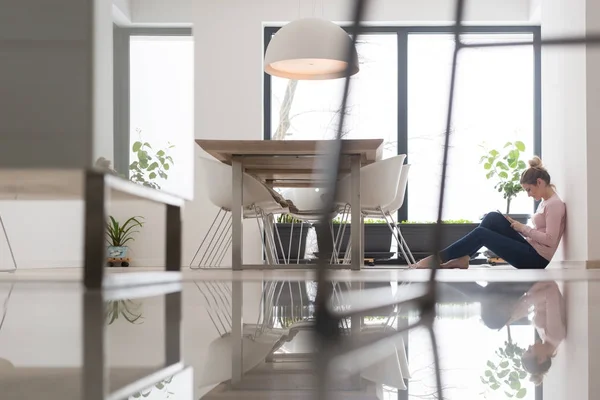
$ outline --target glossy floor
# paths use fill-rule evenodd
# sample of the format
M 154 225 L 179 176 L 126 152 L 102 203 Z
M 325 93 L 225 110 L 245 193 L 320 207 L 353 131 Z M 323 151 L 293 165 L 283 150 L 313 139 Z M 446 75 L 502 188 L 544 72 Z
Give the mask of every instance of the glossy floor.
M 541 399 L 600 399 L 600 388 L 594 379 L 600 372 L 599 354 L 600 318 L 595 311 L 600 304 L 600 282 L 597 271 L 569 270 L 524 271 L 479 269 L 468 271 L 444 271 L 440 274 L 434 327 L 440 359 L 443 394 L 445 399 Z M 316 349 L 313 321 L 317 288 L 312 271 L 262 271 L 235 273 L 228 271 L 185 271 L 182 300 L 182 345 L 184 362 L 193 368 L 193 378 L 183 373 L 159 383 L 129 398 L 167 399 L 212 398 L 316 398 L 317 376 L 314 362 Z M 29 271 L 0 275 L 0 381 L 1 398 L 29 399 L 42 396 L 46 399 L 80 398 L 83 365 L 84 293 L 78 281 L 78 270 Z M 399 308 L 387 305 L 352 318 L 342 318 L 338 327 L 344 341 L 352 343 L 353 352 L 340 352 L 331 358 L 329 398 L 394 399 L 438 399 L 431 341 L 426 327 L 418 327 L 399 334 L 393 333 L 421 320 L 418 308 L 407 306 Z M 107 337 L 105 352 L 111 392 L 165 365 L 165 295 L 107 300 L 104 315 Z M 338 271 L 331 274 L 331 310 L 342 313 L 370 304 L 396 299 L 418 288 L 428 275 L 426 271 L 383 271 L 354 272 Z M 243 299 L 241 311 L 244 319 L 243 360 L 244 377 L 235 390 L 227 384 L 232 374 L 232 352 L 231 331 L 234 321 L 232 281 L 242 281 Z

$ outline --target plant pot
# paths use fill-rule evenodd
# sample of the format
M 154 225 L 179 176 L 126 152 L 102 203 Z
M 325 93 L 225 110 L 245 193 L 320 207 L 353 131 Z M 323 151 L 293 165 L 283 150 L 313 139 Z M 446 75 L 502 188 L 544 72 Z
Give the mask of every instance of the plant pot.
M 305 258 L 306 245 L 306 241 L 309 230 L 312 226 L 312 224 L 306 223 L 294 223 L 292 228 L 292 223 L 276 223 L 277 228 L 283 249 L 283 254 L 277 238 L 277 234 L 275 231 L 275 240 L 278 260 L 288 259 L 288 251 L 290 262 L 294 262 L 299 259 L 302 260 Z
M 400 229 L 403 236 L 414 257 L 418 259 L 432 254 L 434 250 L 434 238 L 435 230 L 437 225 L 429 223 L 415 224 L 399 224 Z M 479 226 L 477 223 L 467 223 L 463 224 L 442 224 L 442 236 L 441 249 L 445 248 L 466 235 Z M 402 257 L 400 252 L 400 257 Z
M 371 258 L 377 258 L 380 256 L 386 256 L 389 258 L 393 235 L 386 223 L 370 223 L 368 224 L 364 224 L 364 246 L 365 256 Z M 347 224 L 343 235 L 340 251 L 343 255 L 351 237 L 351 230 L 352 224 Z M 344 224 L 333 224 L 334 238 L 336 238 L 340 229 Z
M 130 262 L 130 258 L 127 257 L 128 253 L 128 246 L 107 246 L 107 265 L 110 267 L 129 267 Z

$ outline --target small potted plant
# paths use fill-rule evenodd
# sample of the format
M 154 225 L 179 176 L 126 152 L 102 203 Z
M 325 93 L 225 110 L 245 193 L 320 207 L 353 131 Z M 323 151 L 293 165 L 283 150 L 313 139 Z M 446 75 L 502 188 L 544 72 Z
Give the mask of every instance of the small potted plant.
M 519 158 L 525 150 L 525 146 L 523 142 L 519 141 L 507 142 L 502 150 L 493 149 L 488 151 L 481 157 L 480 162 L 486 172 L 486 179 L 496 181 L 494 188 L 501 193 L 506 201 L 506 214 L 512 218 L 522 223 L 526 224 L 530 216 L 529 214 L 510 214 L 510 208 L 511 202 L 523 189 L 520 183 L 521 174 L 526 170 L 527 166 L 525 162 Z
M 378 260 L 383 260 L 391 258 L 393 254 L 390 251 L 393 237 L 388 225 L 384 219 L 364 219 L 364 244 L 365 258 L 372 258 Z M 349 222 L 344 230 L 340 218 L 335 218 L 333 222 L 334 237 L 337 237 L 339 229 L 342 228 L 343 236 L 341 239 L 341 244 L 340 251 L 343 256 L 351 237 L 351 230 L 352 224 Z
M 123 267 L 129 267 L 130 259 L 128 256 L 128 249 L 127 243 L 134 240 L 133 234 L 140 232 L 134 228 L 142 227 L 144 225 L 139 221 L 144 217 L 130 217 L 125 223 L 121 224 L 113 217 L 109 216 L 110 221 L 106 225 L 107 243 L 108 241 L 107 254 L 107 266 L 112 267 L 118 264 Z
M 281 214 L 277 219 L 277 228 L 281 241 L 281 245 L 280 247 L 278 242 L 276 246 L 277 255 L 279 260 L 289 259 L 290 261 L 303 260 L 305 259 L 305 253 L 307 236 L 312 224 L 304 222 L 288 214 Z M 280 248 L 283 247 L 283 254 Z M 278 240 L 276 235 L 275 239 Z

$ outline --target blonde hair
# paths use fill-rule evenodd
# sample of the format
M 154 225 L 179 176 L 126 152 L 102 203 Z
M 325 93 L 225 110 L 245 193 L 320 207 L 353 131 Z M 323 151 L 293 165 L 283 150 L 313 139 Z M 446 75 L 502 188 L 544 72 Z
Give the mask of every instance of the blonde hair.
M 551 179 L 549 173 L 543 165 L 542 161 L 539 157 L 535 156 L 528 162 L 529 168 L 524 171 L 521 176 L 520 181 L 521 184 L 529 184 L 533 185 L 537 184 L 538 179 L 542 180 L 548 185 L 553 187 L 555 186 L 551 183 Z

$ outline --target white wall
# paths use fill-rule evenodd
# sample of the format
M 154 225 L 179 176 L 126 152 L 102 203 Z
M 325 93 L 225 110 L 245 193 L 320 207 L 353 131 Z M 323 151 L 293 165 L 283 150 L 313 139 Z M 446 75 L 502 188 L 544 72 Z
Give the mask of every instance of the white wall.
M 600 248 L 598 244 L 600 240 L 600 210 L 597 205 L 600 194 L 600 169 L 597 162 L 598 151 L 600 150 L 600 139 L 599 135 L 600 125 L 600 115 L 598 111 L 600 104 L 600 50 L 597 45 L 586 49 L 586 64 L 587 80 L 586 84 L 587 94 L 587 134 L 586 138 L 587 162 L 586 168 L 587 174 L 588 218 L 588 235 L 587 240 L 589 260 L 600 260 Z M 600 30 L 600 2 L 593 0 L 587 0 L 586 11 L 586 30 L 588 34 L 598 34 Z
M 600 51 L 594 48 L 587 49 L 583 46 L 570 47 L 544 47 L 542 54 L 542 130 L 543 160 L 549 168 L 560 194 L 567 205 L 567 226 L 562 251 L 557 256 L 569 260 L 600 260 L 600 248 L 596 245 L 600 239 L 600 216 L 596 204 L 599 193 L 598 183 L 600 176 L 595 162 L 600 143 L 597 132 L 600 127 L 600 117 L 597 112 L 600 96 L 597 91 L 600 86 Z M 541 4 L 542 37 L 571 36 L 600 31 L 600 6 L 592 0 L 546 0 Z

